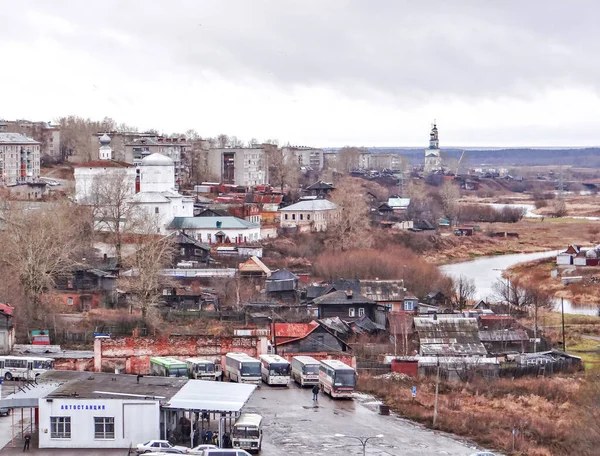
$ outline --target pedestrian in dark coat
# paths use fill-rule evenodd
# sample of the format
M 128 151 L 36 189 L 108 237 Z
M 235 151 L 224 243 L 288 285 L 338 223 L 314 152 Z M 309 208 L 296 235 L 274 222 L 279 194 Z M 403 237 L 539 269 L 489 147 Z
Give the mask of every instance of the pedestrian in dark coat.
M 314 386 L 312 389 L 313 397 L 313 401 L 318 401 L 318 395 L 320 390 L 318 385 L 314 385 Z
M 24 437 L 24 446 L 23 451 L 29 451 L 30 442 L 31 438 L 31 434 L 30 433 L 26 433 Z

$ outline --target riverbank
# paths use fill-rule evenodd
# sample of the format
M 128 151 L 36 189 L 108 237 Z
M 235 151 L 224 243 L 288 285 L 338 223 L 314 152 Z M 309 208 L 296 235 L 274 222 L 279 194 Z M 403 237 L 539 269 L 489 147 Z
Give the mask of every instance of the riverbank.
M 450 231 L 440 234 L 435 250 L 423 252 L 425 259 L 436 264 L 446 264 L 472 260 L 479 257 L 520 253 L 529 253 L 547 250 L 564 250 L 569 244 L 588 245 L 600 240 L 600 233 L 598 222 L 581 219 L 538 219 L 524 219 L 516 223 L 479 223 L 480 230 L 472 236 L 456 236 Z M 517 233 L 519 237 L 491 237 L 490 233 L 506 233 Z
M 543 378 L 502 379 L 493 381 L 477 379 L 468 383 L 450 382 L 440 382 L 438 403 L 437 429 L 469 438 L 484 447 L 497 449 L 511 455 L 563 456 L 576 454 L 592 456 L 600 445 L 600 433 L 590 430 L 591 423 L 595 422 L 595 410 L 587 405 L 600 402 L 600 385 L 592 379 L 578 375 Z M 435 380 L 427 378 L 412 378 L 390 375 L 390 379 L 359 376 L 358 386 L 361 391 L 378 396 L 395 412 L 404 417 L 432 427 L 435 393 Z M 516 430 L 515 451 L 512 451 L 512 429 Z M 413 399 L 411 392 L 412 386 L 417 386 L 417 397 Z
M 600 301 L 600 266 L 588 266 L 584 267 L 566 266 L 561 266 L 558 276 L 552 277 L 551 272 L 557 268 L 555 258 L 548 258 L 519 264 L 510 268 L 505 275 L 507 276 L 518 276 L 520 281 L 533 285 L 559 299 L 562 298 L 570 301 L 576 305 L 597 305 Z M 563 284 L 560 274 L 566 277 L 581 276 L 584 280 L 566 285 Z

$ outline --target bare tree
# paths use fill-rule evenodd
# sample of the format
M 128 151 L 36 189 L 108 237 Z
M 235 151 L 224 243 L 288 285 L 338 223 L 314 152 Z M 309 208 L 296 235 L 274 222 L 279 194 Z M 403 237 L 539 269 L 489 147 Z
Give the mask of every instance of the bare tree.
M 88 200 L 83 202 L 92 208 L 96 230 L 108 233 L 110 242 L 114 246 L 118 264 L 121 264 L 122 256 L 123 234 L 129 232 L 134 232 L 142 222 L 144 217 L 140 208 L 130 202 L 135 190 L 132 186 L 132 182 L 127 177 L 126 170 L 113 170 L 109 173 L 95 176 L 93 180 L 90 194 Z
M 328 222 L 327 231 L 327 243 L 335 250 L 339 250 L 343 251 L 351 249 L 368 248 L 372 242 L 372 237 L 369 233 L 370 229 L 369 222 L 369 208 L 365 200 L 364 191 L 358 179 L 347 177 L 339 181 L 331 196 L 331 201 L 335 203 L 338 207 L 338 212 L 336 216 Z
M 474 279 L 461 274 L 457 279 L 454 280 L 454 296 L 453 303 L 461 312 L 465 306 L 466 306 L 467 302 L 473 299 L 475 295 L 476 291 L 476 287 Z
M 43 314 L 41 299 L 43 293 L 54 287 L 56 278 L 61 274 L 85 262 L 84 258 L 89 249 L 90 239 L 85 210 L 70 204 L 54 204 L 43 209 L 31 210 L 13 207 L 3 213 L 5 228 L 0 234 L 0 248 L 2 252 L 0 259 L 5 273 L 17 276 L 25 298 L 25 321 L 29 324 L 39 320 Z
M 561 198 L 558 198 L 554 201 L 553 205 L 552 217 L 563 217 L 567 215 L 567 210 L 565 201 Z
M 162 289 L 173 286 L 173 282 L 171 278 L 163 274 L 163 270 L 171 264 L 175 253 L 176 245 L 173 235 L 163 237 L 155 234 L 159 223 L 159 219 L 148 219 L 142 232 L 139 227 L 134 242 L 135 252 L 129 256 L 123 258 L 123 266 L 130 271 L 119 279 L 119 287 L 127 292 L 132 308 L 139 309 L 145 321 L 149 316 L 154 316 L 163 299 Z
M 367 149 L 355 147 L 347 146 L 341 149 L 338 153 L 337 163 L 337 167 L 338 171 L 343 172 L 349 172 L 359 167 L 359 159 L 361 153 L 368 153 Z
M 284 187 L 288 186 L 293 189 L 298 188 L 300 173 L 297 163 L 293 163 L 293 161 L 285 159 L 282 149 L 272 146 L 265 148 L 268 156 L 269 172 L 270 182 L 273 186 L 280 187 L 281 192 L 284 193 Z
M 448 181 L 445 181 L 441 188 L 439 192 L 442 204 L 442 208 L 445 216 L 452 220 L 456 219 L 458 212 L 459 204 L 458 206 L 458 201 L 460 198 L 460 192 L 456 184 Z
M 224 148 L 229 146 L 230 144 L 228 135 L 224 134 L 219 134 L 216 139 L 216 143 L 219 148 Z

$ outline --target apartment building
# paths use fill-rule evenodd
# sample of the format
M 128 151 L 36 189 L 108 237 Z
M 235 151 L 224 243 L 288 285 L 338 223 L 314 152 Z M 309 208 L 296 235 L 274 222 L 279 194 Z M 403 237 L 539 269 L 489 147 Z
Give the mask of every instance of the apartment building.
M 400 155 L 396 154 L 381 154 L 368 152 L 359 154 L 359 168 L 362 169 L 382 171 L 383 170 L 400 170 L 402 166 L 402 159 Z
M 309 147 L 298 147 L 286 146 L 281 149 L 285 163 L 298 163 L 299 168 L 307 170 L 321 171 L 324 166 L 324 153 L 322 149 L 320 149 Z
M 0 133 L 18 133 L 30 138 L 40 143 L 40 153 L 41 157 L 48 157 L 52 159 L 58 159 L 62 157 L 60 147 L 60 126 L 52 124 L 49 122 L 34 122 L 27 120 L 16 120 L 12 121 L 0 120 Z
M 245 147 L 234 148 L 215 148 L 210 150 L 208 154 L 208 168 L 211 175 L 220 176 L 220 183 L 251 187 L 268 184 L 269 175 L 268 170 L 268 156 L 266 147 L 262 146 L 243 148 Z
M 0 133 L 0 182 L 5 185 L 13 185 L 37 181 L 40 175 L 40 142 L 19 133 Z

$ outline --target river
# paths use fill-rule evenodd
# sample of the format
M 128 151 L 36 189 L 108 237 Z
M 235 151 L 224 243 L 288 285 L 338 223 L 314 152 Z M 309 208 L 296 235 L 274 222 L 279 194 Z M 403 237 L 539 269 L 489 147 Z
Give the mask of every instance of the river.
M 463 275 L 474 279 L 477 290 L 475 298 L 479 300 L 489 298 L 494 300 L 493 284 L 499 279 L 501 279 L 503 271 L 517 264 L 555 256 L 558 251 L 547 251 L 525 254 L 514 254 L 485 257 L 466 262 L 440 266 L 440 270 L 451 277 L 455 278 Z M 575 305 L 566 299 L 564 302 L 564 309 L 565 313 L 585 315 L 598 315 L 598 306 L 594 305 Z M 560 310 L 560 300 L 555 300 L 555 310 Z
M 522 209 L 526 211 L 524 217 L 527 218 L 542 218 L 543 216 L 539 214 L 534 213 L 535 207 L 533 204 L 524 204 L 512 203 L 508 204 L 496 203 L 481 203 L 484 205 L 492 207 L 497 210 L 501 210 L 504 208 L 509 208 Z M 587 220 L 594 221 L 600 221 L 600 217 L 594 216 L 570 216 L 567 214 L 566 218 Z

